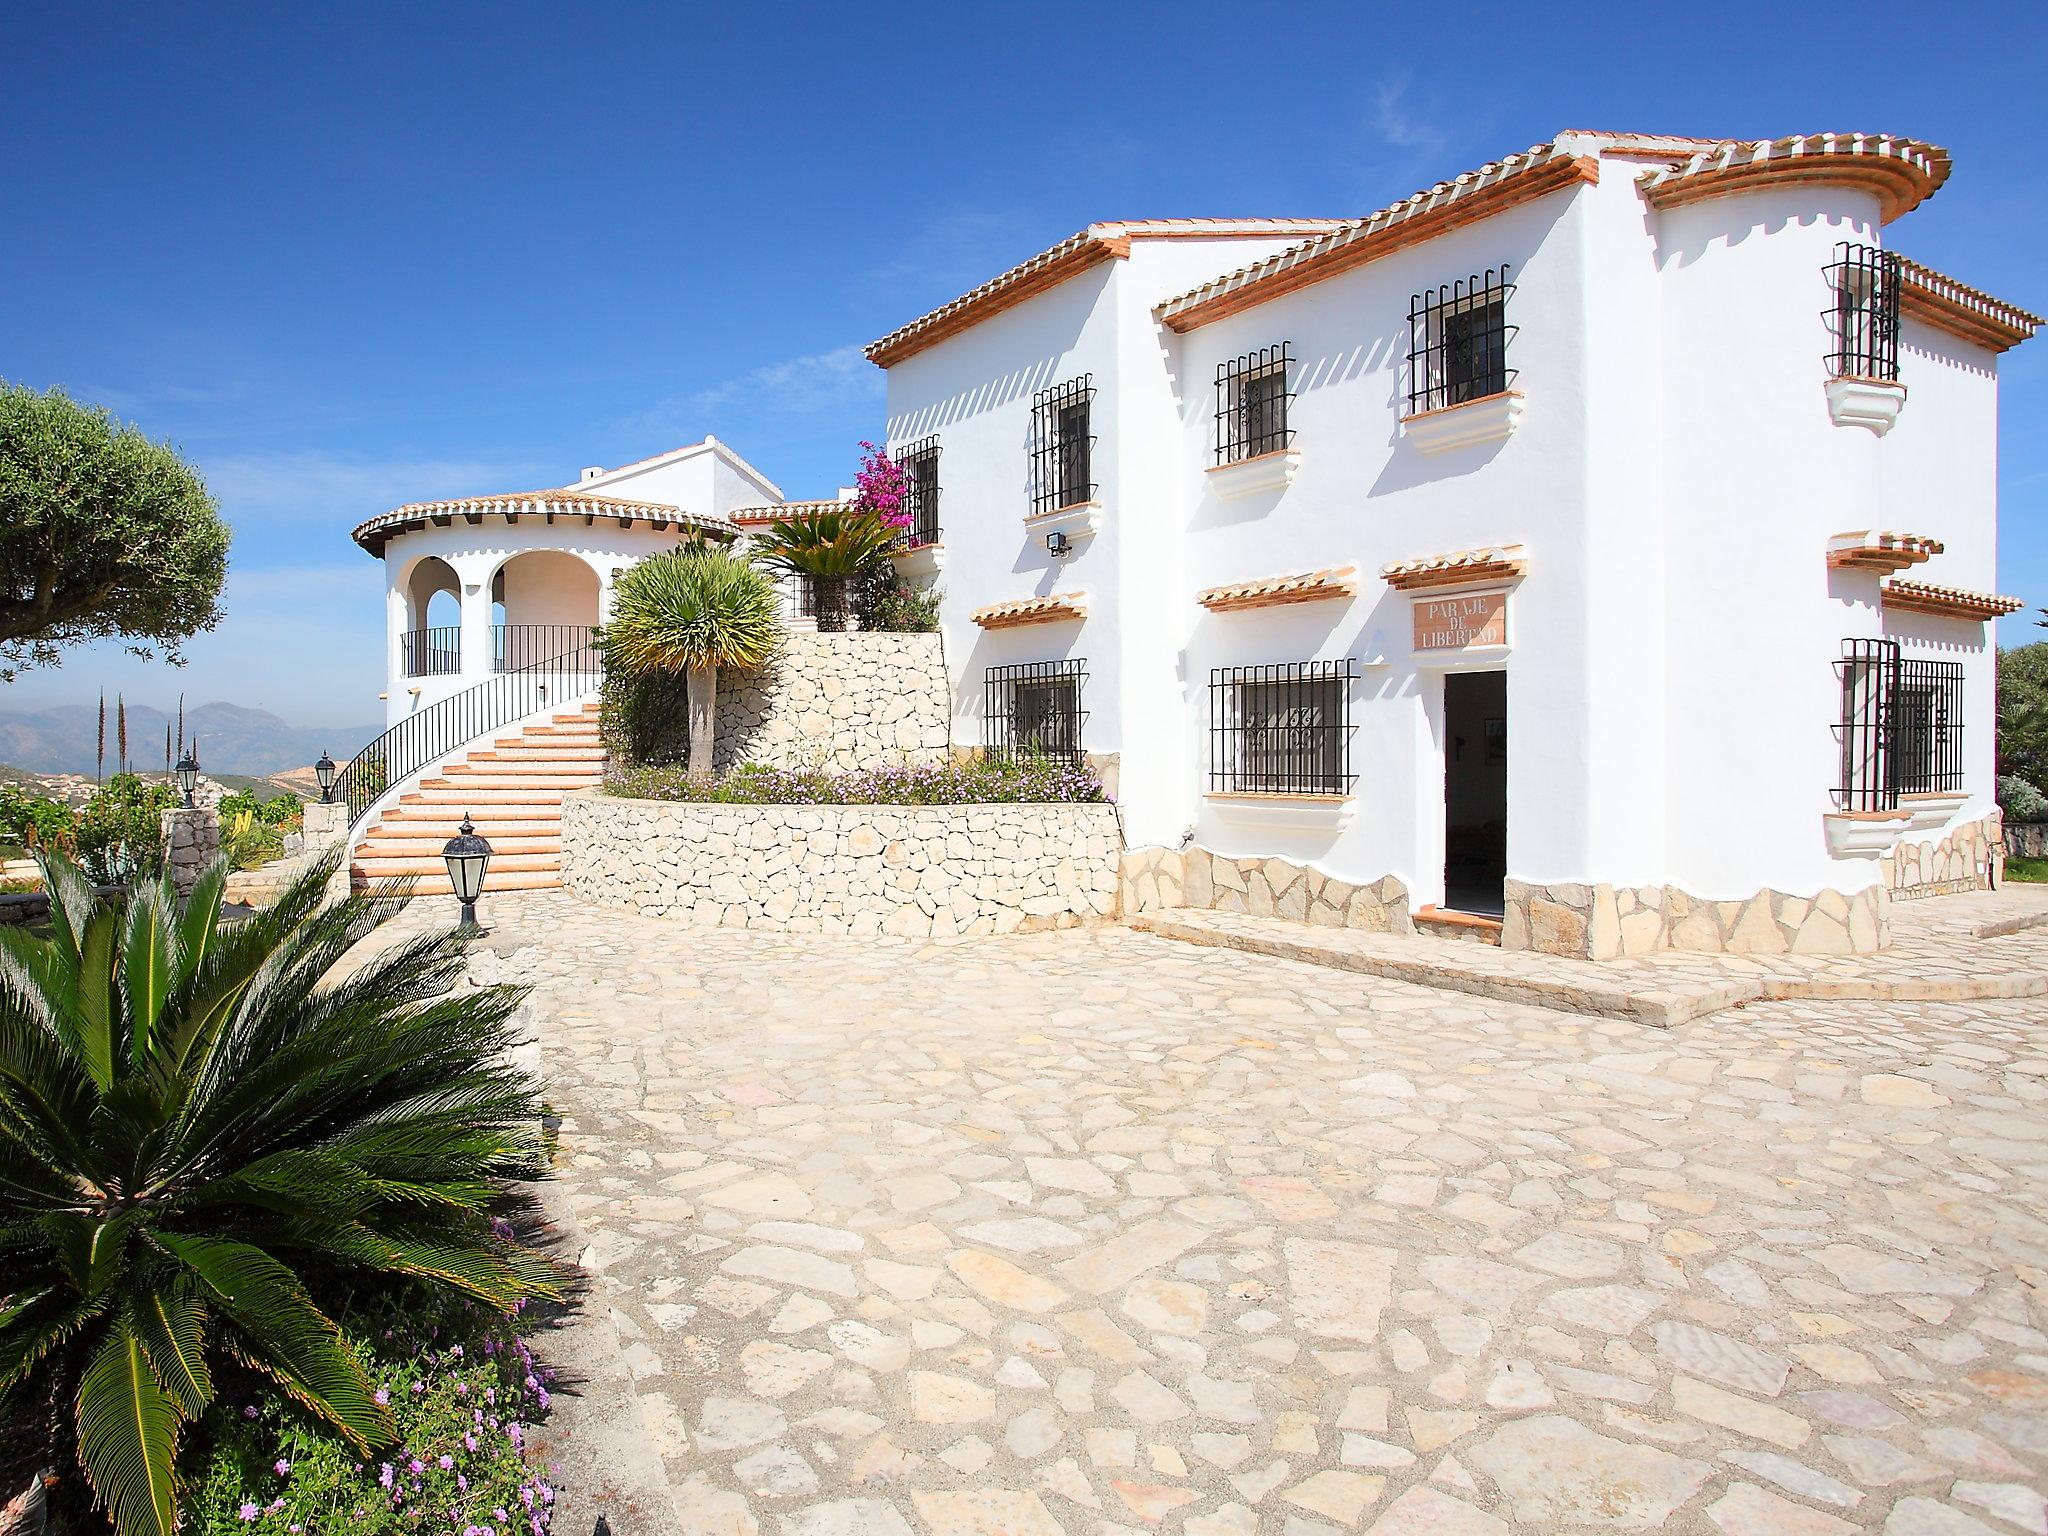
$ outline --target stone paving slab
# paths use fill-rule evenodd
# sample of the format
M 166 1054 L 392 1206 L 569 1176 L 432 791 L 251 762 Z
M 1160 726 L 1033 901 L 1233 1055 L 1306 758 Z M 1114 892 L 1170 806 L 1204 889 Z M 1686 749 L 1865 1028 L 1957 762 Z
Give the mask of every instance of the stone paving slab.
M 544 894 L 487 902 L 478 976 L 525 979 L 550 1098 L 562 1116 L 560 1176 L 548 1192 L 590 1274 L 591 1399 L 563 1396 L 546 1444 L 567 1484 L 561 1528 L 581 1534 L 604 1511 L 622 1536 L 986 1536 L 990 1532 L 1316 1536 L 1663 1530 L 1689 1536 L 1877 1531 L 1889 1536 L 2041 1530 L 2048 1447 L 2048 1024 L 2031 1003 L 1759 1002 L 1675 1028 L 1563 1013 L 1111 928 L 935 943 L 693 931 Z M 668 1485 L 668 1511 L 608 1502 L 631 1455 L 654 1452 Z
M 1182 942 L 1243 950 L 1503 1000 L 1667 1027 L 1757 999 L 1823 998 L 1883 1001 L 1951 1001 L 2048 997 L 2048 887 L 2021 885 L 1995 892 L 1895 903 L 1892 948 L 1878 955 L 1707 955 L 1673 951 L 1633 959 L 1598 962 L 1430 938 L 1318 927 L 1277 918 L 1208 910 L 1170 909 L 1130 918 L 1133 927 Z

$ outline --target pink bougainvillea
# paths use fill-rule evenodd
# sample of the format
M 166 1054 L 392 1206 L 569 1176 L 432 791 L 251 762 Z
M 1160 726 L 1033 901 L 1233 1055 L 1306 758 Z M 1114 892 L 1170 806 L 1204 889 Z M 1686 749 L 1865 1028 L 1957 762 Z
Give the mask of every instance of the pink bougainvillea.
M 880 517 L 882 521 L 894 527 L 907 527 L 914 521 L 908 507 L 910 484 L 908 475 L 886 452 L 864 439 L 859 445 L 862 451 L 860 468 L 855 476 L 856 504 Z

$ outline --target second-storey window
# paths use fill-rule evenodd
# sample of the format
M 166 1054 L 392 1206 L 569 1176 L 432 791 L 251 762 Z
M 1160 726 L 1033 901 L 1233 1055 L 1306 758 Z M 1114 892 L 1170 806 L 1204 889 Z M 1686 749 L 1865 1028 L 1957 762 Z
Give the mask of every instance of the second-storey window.
M 903 542 L 911 548 L 941 542 L 939 465 L 940 445 L 935 436 L 896 449 L 893 457 L 906 476 L 907 492 L 904 510 L 911 520 L 903 535 Z
M 1086 673 L 1084 659 L 1070 659 L 986 668 L 984 675 L 984 745 L 994 755 L 1026 754 L 1078 760 L 1082 753 L 1081 728 L 1085 715 L 1081 703 Z
M 1833 324 L 1835 349 L 1828 358 L 1832 376 L 1896 382 L 1899 370 L 1898 355 L 1900 316 L 1898 256 L 1877 247 L 1844 242 L 1838 246 L 1836 261 L 1829 269 L 1834 289 Z
M 1841 743 L 1841 776 L 1835 793 L 1843 811 L 1896 810 L 1901 795 L 1952 792 L 1962 789 L 1962 702 L 1964 671 L 1962 664 L 1904 655 L 1897 640 L 1849 639 L 1837 666 L 1841 681 L 1841 714 L 1836 730 Z
M 1287 384 L 1291 358 L 1287 342 L 1258 350 L 1217 366 L 1216 401 L 1216 463 L 1226 464 L 1289 448 L 1293 437 L 1287 422 L 1291 397 Z
M 1506 310 L 1515 288 L 1508 280 L 1508 268 L 1503 266 L 1414 295 L 1411 299 L 1408 414 L 1418 414 L 1506 392 L 1516 376 L 1507 363 L 1508 346 L 1518 328 L 1507 322 Z
M 1355 662 L 1344 660 L 1214 669 L 1210 686 L 1210 788 L 1212 792 L 1314 795 L 1348 794 L 1354 779 L 1349 768 L 1351 683 L 1356 673 Z
M 1092 375 L 1085 375 L 1039 392 L 1033 401 L 1033 443 L 1034 479 L 1031 504 L 1034 513 L 1048 512 L 1094 500 L 1095 484 L 1092 478 Z

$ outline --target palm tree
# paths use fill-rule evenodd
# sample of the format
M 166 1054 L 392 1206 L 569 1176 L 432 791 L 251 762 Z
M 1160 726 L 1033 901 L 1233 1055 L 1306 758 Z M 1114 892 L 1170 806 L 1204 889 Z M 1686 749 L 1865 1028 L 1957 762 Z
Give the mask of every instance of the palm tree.
M 688 711 L 688 776 L 701 781 L 712 777 L 718 668 L 755 668 L 765 663 L 779 649 L 782 633 L 781 605 L 772 582 L 753 560 L 726 550 L 692 546 L 649 558 L 632 567 L 616 584 L 609 618 L 600 631 L 598 643 L 609 668 L 630 680 L 662 675 L 685 677 Z
M 341 976 L 334 968 L 395 907 L 360 897 L 322 906 L 333 858 L 307 871 L 272 908 L 231 926 L 218 920 L 226 867 L 216 861 L 181 912 L 168 874 L 124 900 L 100 901 L 75 865 L 45 857 L 51 935 L 0 929 L 0 1426 L 10 1444 L 40 1436 L 45 1466 L 76 1463 L 120 1536 L 172 1536 L 182 1514 L 175 1459 L 181 1430 L 215 1399 L 214 1370 L 224 1357 L 259 1372 L 364 1454 L 392 1441 L 393 1423 L 331 1317 L 329 1298 L 381 1276 L 403 1276 L 502 1307 L 561 1292 L 556 1268 L 492 1217 L 510 1198 L 504 1180 L 537 1177 L 545 1168 L 534 1087 L 505 1058 L 519 989 L 448 990 L 461 962 L 461 940 L 443 931 L 391 945 Z
M 896 543 L 902 528 L 874 512 L 856 504 L 790 519 L 754 536 L 759 557 L 776 567 L 812 578 L 818 588 L 817 627 L 821 632 L 844 632 L 847 615 L 846 588 L 849 581 Z

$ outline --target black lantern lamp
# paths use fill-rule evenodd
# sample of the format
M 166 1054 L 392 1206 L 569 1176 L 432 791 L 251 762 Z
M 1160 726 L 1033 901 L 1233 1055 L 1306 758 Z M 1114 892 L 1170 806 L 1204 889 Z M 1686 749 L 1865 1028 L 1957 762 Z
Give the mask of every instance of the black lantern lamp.
M 184 808 L 189 809 L 195 808 L 193 796 L 200 768 L 189 749 L 176 764 L 175 775 L 184 797 Z
M 477 834 L 467 812 L 457 834 L 444 845 L 443 857 L 454 892 L 461 904 L 460 932 L 469 933 L 479 932 L 475 917 L 475 909 L 492 852 L 488 841 Z
M 336 765 L 329 755 L 323 752 L 314 767 L 320 789 L 322 804 L 331 803 L 333 786 L 337 770 Z

